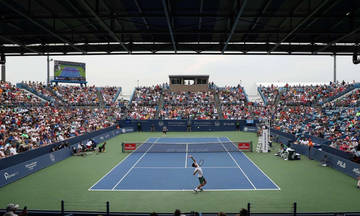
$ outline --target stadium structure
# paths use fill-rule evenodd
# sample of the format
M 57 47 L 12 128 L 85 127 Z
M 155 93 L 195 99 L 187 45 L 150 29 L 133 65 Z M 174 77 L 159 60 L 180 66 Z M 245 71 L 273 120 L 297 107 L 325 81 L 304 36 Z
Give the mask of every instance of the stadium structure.
M 336 55 L 351 56 L 354 64 L 358 64 L 358 40 L 360 27 L 358 22 L 360 2 L 353 0 L 310 0 L 306 1 L 266 0 L 196 0 L 190 1 L 158 0 L 154 1 L 136 0 L 80 0 L 76 1 L 44 0 L 13 1 L 2 0 L 0 4 L 0 52 L 2 68 L 0 90 L 0 204 L 1 212 L 16 212 L 31 215 L 170 215 L 176 210 L 175 215 L 225 214 L 256 215 L 360 215 L 360 209 L 356 202 L 360 185 L 360 133 L 359 83 L 337 82 L 336 77 Z M 221 87 L 207 75 L 169 75 L 169 83 L 146 87 L 136 87 L 129 101 L 120 99 L 121 87 L 79 86 L 68 85 L 56 84 L 20 80 L 16 83 L 6 82 L 6 57 L 11 56 L 49 56 L 68 55 L 330 55 L 334 56 L 334 80 L 328 84 L 316 85 L 257 86 L 261 102 L 251 102 L 242 86 Z M 58 77 L 66 82 L 86 83 L 85 63 L 64 62 L 56 67 Z M 207 181 L 203 192 L 197 187 L 198 179 L 193 176 L 193 157 L 201 166 Z

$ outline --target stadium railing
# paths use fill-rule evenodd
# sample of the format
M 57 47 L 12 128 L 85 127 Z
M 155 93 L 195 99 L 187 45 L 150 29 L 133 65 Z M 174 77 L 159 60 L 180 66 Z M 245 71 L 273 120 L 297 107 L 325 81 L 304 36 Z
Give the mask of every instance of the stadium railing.
M 265 106 L 266 106 L 268 102 L 267 101 L 266 97 L 264 95 L 261 90 L 261 87 L 258 87 L 257 90 L 263 101 Z
M 331 97 L 330 97 L 324 101 L 325 102 L 320 103 L 320 105 L 325 104 L 334 100 L 344 95 L 353 90 L 357 88 L 360 88 L 360 83 L 357 83 L 353 84 L 349 85 L 349 86 L 346 90 L 339 93 Z
M 112 101 L 112 102 L 116 102 L 117 99 L 121 93 L 122 89 L 120 86 L 119 89 L 118 89 L 116 94 L 115 95 Z
M 72 205 L 77 206 L 82 204 L 80 203 L 71 203 L 61 200 L 59 204 L 60 208 L 59 210 L 28 210 L 28 216 L 54 215 L 74 215 L 78 216 L 97 215 L 121 216 L 125 215 L 132 216 L 146 216 L 151 215 L 151 212 L 110 212 L 111 205 L 109 201 L 102 203 L 92 203 L 91 206 L 95 206 L 100 210 L 96 211 L 78 211 L 68 210 Z M 340 215 L 345 216 L 352 216 L 359 215 L 360 212 L 317 212 L 301 212 L 298 210 L 302 207 L 301 203 L 293 202 L 294 203 L 289 202 L 287 203 L 281 203 L 277 205 L 281 210 L 271 213 L 266 212 L 266 210 L 258 211 L 258 208 L 266 208 L 266 206 L 259 204 L 255 203 L 248 203 L 243 206 L 239 206 L 239 212 L 242 207 L 246 210 L 248 215 L 257 216 L 279 216 L 277 215 L 287 216 L 336 216 Z M 220 215 L 216 212 L 198 212 L 192 211 L 190 212 L 182 212 L 182 215 L 187 215 L 191 216 L 195 215 L 210 216 L 215 216 Z M 167 213 L 156 213 L 156 215 L 165 216 L 171 216 L 175 214 L 172 211 Z M 239 213 L 226 212 L 226 215 L 239 215 Z M 5 209 L 0 209 L 0 214 L 5 213 Z M 273 204 L 271 207 L 274 208 Z M 88 203 L 85 205 L 89 205 Z
M 136 92 L 136 88 L 137 90 L 136 86 L 133 91 L 129 100 L 128 106 L 129 105 L 130 106 L 131 105 Z
M 54 98 L 48 97 L 40 93 L 34 89 L 28 86 L 27 84 L 23 83 L 17 83 L 16 86 L 18 88 L 24 89 L 30 92 L 43 99 L 44 100 L 48 101 L 49 102 L 54 102 L 55 100 Z

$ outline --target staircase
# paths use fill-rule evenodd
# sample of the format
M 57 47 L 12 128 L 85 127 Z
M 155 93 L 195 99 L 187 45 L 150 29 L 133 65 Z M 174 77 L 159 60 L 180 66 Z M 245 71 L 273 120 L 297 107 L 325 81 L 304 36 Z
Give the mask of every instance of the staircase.
M 116 102 L 116 101 L 120 94 L 122 90 L 121 86 L 117 91 L 116 95 L 114 97 L 112 102 Z
M 160 111 L 161 110 L 163 109 L 164 99 L 164 91 L 169 91 L 164 89 L 163 88 L 163 92 L 161 94 L 157 108 L 155 115 L 155 119 L 159 119 L 159 115 Z
M 54 102 L 54 99 L 46 96 L 42 94 L 34 89 L 30 87 L 25 83 L 18 83 L 17 82 L 16 87 L 23 89 L 36 96 L 44 101 L 49 102 Z
M 51 87 L 46 87 L 46 89 L 50 91 L 55 98 L 62 102 L 62 104 L 65 104 L 63 105 L 67 104 L 63 99 L 63 98 L 58 95 Z M 56 103 L 56 100 L 55 101 Z
M 354 86 L 352 86 L 350 87 L 343 92 L 340 93 L 330 98 L 322 103 L 322 105 L 325 105 L 326 103 L 330 103 L 334 101 L 338 100 L 344 97 L 346 97 L 359 89 Z
M 266 97 L 264 95 L 261 90 L 261 87 L 259 87 L 258 86 L 257 91 L 261 98 L 265 106 L 266 106 L 268 102 Z
M 103 96 L 101 92 L 101 88 L 99 87 L 96 88 L 97 92 L 97 98 L 100 105 L 100 107 L 105 107 L 105 102 L 104 104 Z
M 223 114 L 221 106 L 221 103 L 219 97 L 218 91 L 214 90 L 213 90 L 214 92 L 215 106 L 217 110 L 219 115 L 219 119 L 223 120 L 224 118 L 223 119 Z

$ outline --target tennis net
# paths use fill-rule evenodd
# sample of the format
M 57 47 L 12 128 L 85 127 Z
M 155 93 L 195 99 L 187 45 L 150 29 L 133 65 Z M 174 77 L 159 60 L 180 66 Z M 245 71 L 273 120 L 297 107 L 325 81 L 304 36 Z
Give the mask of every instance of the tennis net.
M 145 153 L 143 152 L 152 153 L 170 153 L 175 152 L 173 153 L 180 152 L 178 153 L 186 152 L 190 153 L 205 152 L 225 152 L 248 151 L 252 151 L 252 141 L 225 141 L 223 142 L 213 142 L 191 143 L 174 143 L 142 142 L 122 142 L 122 152 L 127 153 L 125 152 L 130 152 Z

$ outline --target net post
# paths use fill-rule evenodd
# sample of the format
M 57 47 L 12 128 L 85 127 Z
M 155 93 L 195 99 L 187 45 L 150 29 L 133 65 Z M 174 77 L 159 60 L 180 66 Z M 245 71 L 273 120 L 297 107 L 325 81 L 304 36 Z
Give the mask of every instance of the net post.
M 110 210 L 109 201 L 107 201 L 106 204 L 106 215 L 109 216 L 110 214 Z
M 295 201 L 293 204 L 293 215 L 296 216 L 297 212 L 297 204 Z
M 248 210 L 247 215 L 250 216 L 251 204 L 249 202 L 247 205 L 247 212 Z
M 250 152 L 253 152 L 253 143 L 254 142 L 250 141 Z
M 124 142 L 121 143 L 122 153 L 125 153 L 124 148 Z
M 64 200 L 61 200 L 61 215 L 64 216 Z

